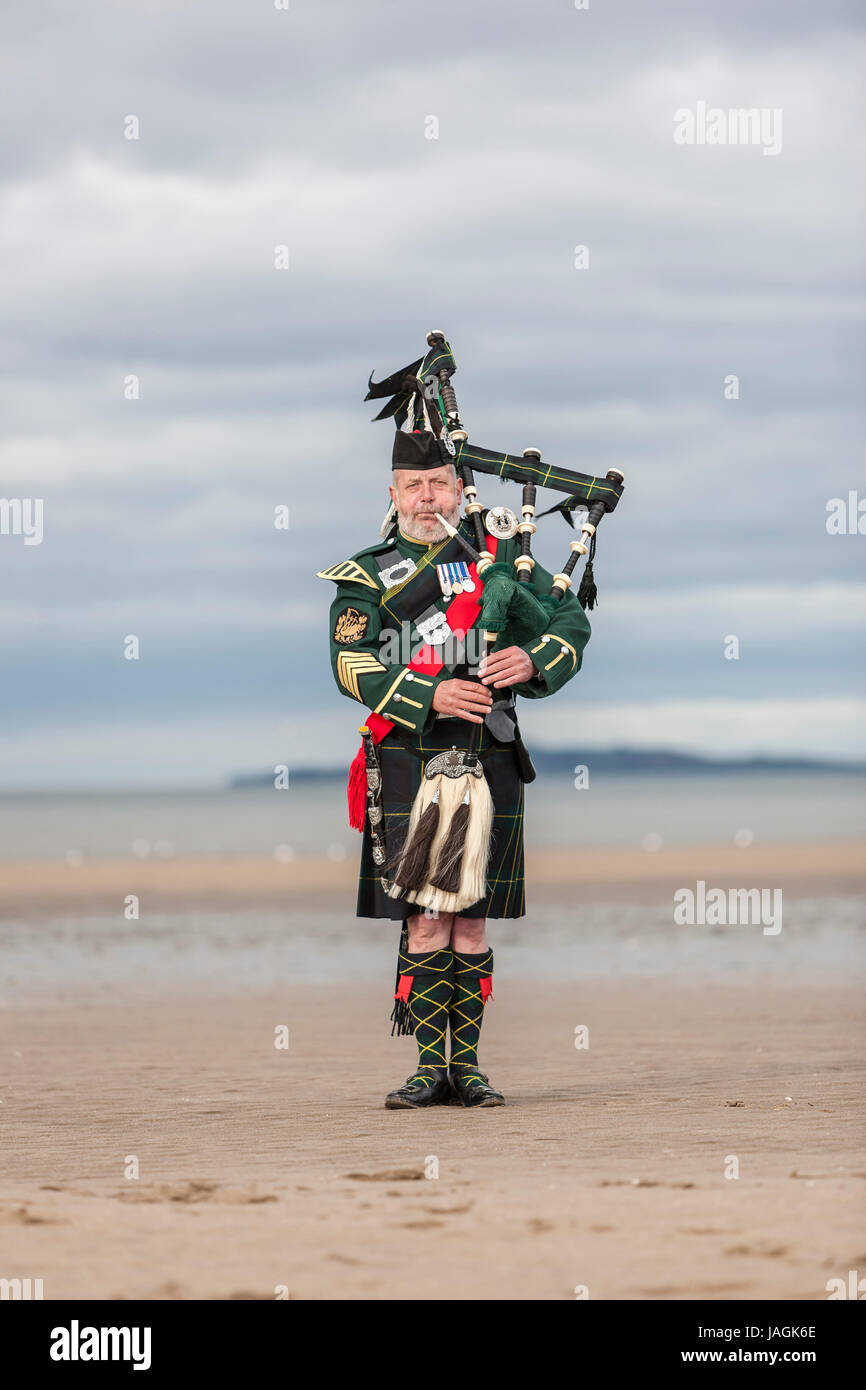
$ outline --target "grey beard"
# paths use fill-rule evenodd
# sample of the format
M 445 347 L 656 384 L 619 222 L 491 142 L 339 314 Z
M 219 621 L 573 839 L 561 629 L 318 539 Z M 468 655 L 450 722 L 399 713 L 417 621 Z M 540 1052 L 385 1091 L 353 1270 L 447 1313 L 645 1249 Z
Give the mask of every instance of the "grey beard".
M 404 513 L 398 510 L 398 521 L 399 529 L 407 536 L 422 543 L 445 540 L 448 534 L 442 525 L 437 522 L 434 528 L 421 535 L 420 528 L 416 528 L 413 515 Z M 459 504 L 449 512 L 440 513 L 453 527 L 458 525 L 460 514 Z

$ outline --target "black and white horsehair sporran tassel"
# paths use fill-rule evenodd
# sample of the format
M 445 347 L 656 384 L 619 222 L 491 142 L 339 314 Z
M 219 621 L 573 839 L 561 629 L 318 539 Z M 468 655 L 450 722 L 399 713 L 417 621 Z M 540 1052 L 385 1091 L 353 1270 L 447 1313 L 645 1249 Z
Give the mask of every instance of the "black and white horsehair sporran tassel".
M 439 790 L 438 785 L 431 799 L 422 809 L 417 797 L 412 813 L 405 843 L 401 854 L 394 868 L 392 877 L 408 890 L 422 885 L 426 880 L 432 845 L 439 827 L 440 817 Z M 416 810 L 420 811 L 416 818 Z
M 452 818 L 450 827 L 440 849 L 434 873 L 430 876 L 432 886 L 445 892 L 456 893 L 460 885 L 463 853 L 471 814 L 470 787 L 467 785 L 462 801 Z
M 457 749 L 437 755 L 428 762 L 412 809 L 404 849 L 393 876 L 390 896 L 407 898 L 421 906 L 442 912 L 455 912 L 482 899 L 486 893 L 486 875 L 492 825 L 492 801 L 478 757 Z
M 483 899 L 487 891 L 486 879 L 493 820 L 492 798 L 477 753 L 455 749 L 438 755 L 428 763 L 412 809 L 404 854 L 389 891 L 393 898 L 404 898 L 433 911 L 455 913 Z M 435 803 L 438 807 L 438 823 L 431 841 L 415 844 L 416 832 L 428 832 L 432 819 L 424 823 L 425 814 Z M 404 870 L 422 864 L 424 873 L 412 874 Z

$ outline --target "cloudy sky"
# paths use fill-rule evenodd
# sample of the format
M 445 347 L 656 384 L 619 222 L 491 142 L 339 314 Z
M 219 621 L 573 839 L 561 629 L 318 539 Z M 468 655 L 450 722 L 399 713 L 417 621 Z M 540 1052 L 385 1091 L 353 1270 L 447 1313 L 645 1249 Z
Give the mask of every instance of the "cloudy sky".
M 391 432 L 362 401 L 366 381 L 421 355 L 428 328 L 444 329 L 459 361 L 455 385 L 470 438 L 490 448 L 540 447 L 547 459 L 590 473 L 623 467 L 629 490 L 600 535 L 596 569 L 601 593 L 583 671 L 556 700 L 522 706 L 529 744 L 658 745 L 728 754 L 755 751 L 866 758 L 864 535 L 826 533 L 827 501 L 866 493 L 862 462 L 863 27 L 853 2 L 792 0 L 594 0 L 582 11 L 569 0 L 392 3 L 388 0 L 208 0 L 45 3 L 7 12 L 3 63 L 0 499 L 43 499 L 43 542 L 28 546 L 10 523 L 0 538 L 0 778 L 4 787 L 218 782 L 233 771 L 349 760 L 361 711 L 334 687 L 327 658 L 327 611 L 333 590 L 313 574 L 373 540 L 386 503 Z M 699 107 L 774 111 L 782 147 L 674 142 L 674 113 Z M 535 550 L 550 569 L 566 558 L 569 532 L 550 517 Z M 280 503 L 292 509 L 288 533 L 272 524 Z M 127 635 L 139 637 L 140 660 L 123 659 Z M 490 481 L 481 500 L 517 500 Z M 739 637 L 739 660 L 724 659 L 727 636 Z M 288 246 L 288 270 L 274 267 L 277 246 Z M 575 268 L 575 247 L 588 247 L 588 268 Z

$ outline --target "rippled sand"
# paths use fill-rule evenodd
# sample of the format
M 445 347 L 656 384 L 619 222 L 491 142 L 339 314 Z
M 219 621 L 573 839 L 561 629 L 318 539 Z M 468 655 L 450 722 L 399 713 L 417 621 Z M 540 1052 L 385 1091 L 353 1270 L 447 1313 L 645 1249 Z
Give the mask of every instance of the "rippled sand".
M 482 1060 L 510 1103 L 497 1110 L 385 1111 L 382 1096 L 412 1067 L 412 1043 L 387 1037 L 383 990 L 342 986 L 209 998 L 20 1010 L 5 1019 L 4 1123 L 7 1127 L 0 1216 L 5 1273 L 43 1278 L 45 1298 L 272 1298 L 282 1286 L 293 1299 L 569 1299 L 584 1285 L 592 1298 L 826 1298 L 826 1280 L 864 1266 L 861 995 L 855 988 L 708 986 L 635 981 L 498 986 L 484 1033 Z M 274 1049 L 274 1029 L 289 1028 L 289 1050 Z M 589 1049 L 574 1049 L 575 1026 L 589 1029 Z
M 491 924 L 497 983 L 482 1036 L 482 1063 L 509 1103 L 491 1111 L 385 1111 L 383 1095 L 411 1071 L 414 1043 L 388 1036 L 397 930 L 353 916 L 352 865 L 330 867 L 327 891 L 293 865 L 197 863 L 125 865 L 3 870 L 0 964 L 4 1154 L 0 1209 L 3 1278 L 42 1278 L 45 1297 L 130 1298 L 500 1299 L 645 1298 L 826 1299 L 828 1280 L 866 1269 L 864 1215 L 861 857 L 852 846 L 774 847 L 772 862 L 737 850 L 598 857 L 594 869 L 569 857 L 533 870 L 530 914 L 523 922 Z M 754 926 L 714 928 L 673 924 L 671 890 L 696 878 L 784 886 L 785 928 L 775 937 Z M 140 918 L 124 917 L 124 894 L 140 891 Z M 586 1028 L 589 1047 L 575 1048 L 576 1029 Z

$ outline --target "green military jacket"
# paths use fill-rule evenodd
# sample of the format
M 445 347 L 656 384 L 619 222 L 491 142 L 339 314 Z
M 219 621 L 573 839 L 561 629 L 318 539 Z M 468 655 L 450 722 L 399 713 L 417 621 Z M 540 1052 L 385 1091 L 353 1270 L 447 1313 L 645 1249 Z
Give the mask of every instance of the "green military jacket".
M 419 604 L 424 614 L 447 612 L 448 604 L 435 577 L 435 566 L 445 558 L 453 560 L 455 541 L 418 542 L 395 530 L 393 535 L 317 573 L 318 577 L 335 582 L 336 590 L 329 616 L 330 650 L 333 673 L 341 691 L 399 727 L 420 735 L 430 729 L 437 715 L 432 703 L 438 684 L 455 676 L 455 670 L 447 667 L 435 676 L 412 671 L 404 662 L 405 650 L 395 659 L 398 643 L 385 640 L 405 620 L 406 606 L 412 607 L 413 593 L 426 590 Z M 526 682 L 511 687 L 512 691 L 527 698 L 543 698 L 558 690 L 579 671 L 591 628 L 585 612 L 570 590 L 564 596 L 548 629 L 522 647 L 532 658 L 537 673 Z M 554 576 L 536 562 L 530 584 L 538 594 L 549 594 Z M 497 543 L 496 560 L 511 563 L 519 552 L 519 537 Z M 474 534 L 466 518 L 460 524 L 461 532 L 474 543 Z M 418 646 L 425 640 L 421 632 L 412 630 Z M 406 577 L 410 566 L 400 562 L 414 561 L 415 571 Z

